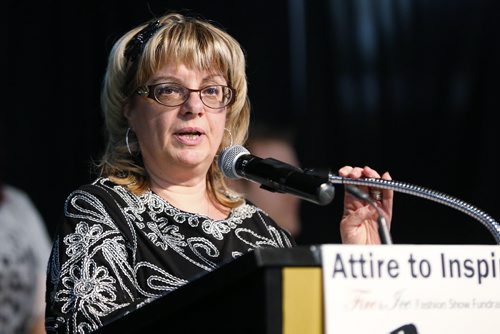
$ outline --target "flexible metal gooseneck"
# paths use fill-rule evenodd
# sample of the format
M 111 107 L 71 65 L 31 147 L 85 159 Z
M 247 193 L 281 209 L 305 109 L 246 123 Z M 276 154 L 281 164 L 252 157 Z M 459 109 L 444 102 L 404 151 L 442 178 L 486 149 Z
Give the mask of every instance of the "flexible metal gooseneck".
M 485 212 L 472 205 L 454 197 L 437 191 L 414 185 L 398 181 L 372 178 L 368 178 L 354 179 L 341 177 L 330 173 L 328 177 L 329 182 L 333 184 L 364 186 L 397 191 L 426 199 L 451 207 L 468 215 L 474 218 L 483 224 L 488 229 L 495 239 L 498 245 L 500 243 L 500 224 Z

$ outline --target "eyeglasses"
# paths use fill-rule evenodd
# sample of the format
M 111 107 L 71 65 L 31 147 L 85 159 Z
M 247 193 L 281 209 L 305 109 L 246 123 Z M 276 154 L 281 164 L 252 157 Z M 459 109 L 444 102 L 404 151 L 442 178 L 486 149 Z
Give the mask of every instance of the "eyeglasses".
M 230 87 L 222 85 L 213 85 L 204 87 L 200 89 L 191 89 L 177 84 L 167 83 L 158 83 L 160 84 L 142 86 L 137 89 L 136 93 L 141 96 L 145 96 L 154 100 L 163 105 L 171 107 L 179 106 L 185 103 L 189 98 L 191 92 L 197 92 L 203 104 L 208 107 L 214 109 L 220 109 L 229 105 L 233 102 L 235 95 L 235 91 Z

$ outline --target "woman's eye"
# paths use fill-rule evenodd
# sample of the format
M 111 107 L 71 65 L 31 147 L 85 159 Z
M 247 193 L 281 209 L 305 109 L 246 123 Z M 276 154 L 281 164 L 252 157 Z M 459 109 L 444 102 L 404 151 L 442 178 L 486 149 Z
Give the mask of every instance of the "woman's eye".
M 172 95 L 177 94 L 175 95 L 181 94 L 182 90 L 180 87 L 172 85 L 162 85 L 157 87 L 157 94 L 160 95 Z
M 211 86 L 213 87 L 208 87 L 204 89 L 203 93 L 206 95 L 210 95 L 215 96 L 219 95 L 220 89 L 220 88 L 216 86 Z

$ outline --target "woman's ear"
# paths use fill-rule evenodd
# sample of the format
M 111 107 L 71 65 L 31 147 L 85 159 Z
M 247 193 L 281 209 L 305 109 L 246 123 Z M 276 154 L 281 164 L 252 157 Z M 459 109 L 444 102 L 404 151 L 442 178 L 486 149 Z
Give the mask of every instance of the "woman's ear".
M 131 101 L 127 101 L 124 106 L 123 109 L 123 113 L 126 119 L 130 122 L 132 115 L 132 103 Z

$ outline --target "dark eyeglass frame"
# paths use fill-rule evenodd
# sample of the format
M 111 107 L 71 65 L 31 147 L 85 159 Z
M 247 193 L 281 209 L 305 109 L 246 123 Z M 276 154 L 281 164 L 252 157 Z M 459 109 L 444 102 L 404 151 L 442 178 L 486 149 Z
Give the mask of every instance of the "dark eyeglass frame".
M 198 93 L 198 95 L 202 103 L 209 108 L 214 109 L 221 109 L 231 105 L 234 101 L 236 96 L 236 92 L 233 88 L 226 85 L 210 85 L 203 87 L 199 89 L 194 89 L 188 88 L 182 85 L 171 83 L 162 82 L 164 83 L 157 83 L 159 84 L 140 86 L 136 91 L 137 95 L 146 97 L 154 100 L 158 103 L 162 105 L 170 107 L 174 107 L 182 105 L 189 99 L 191 93 L 194 92 Z M 226 104 L 220 107 L 213 107 L 207 104 L 203 99 L 202 95 L 202 91 L 214 87 L 220 87 L 223 89 L 228 89 L 232 95 Z M 160 100 L 155 94 L 157 87 L 162 85 L 167 85 L 176 87 L 184 90 L 184 100 L 180 103 L 176 104 L 168 105 L 160 101 Z

